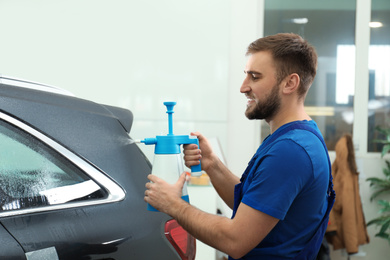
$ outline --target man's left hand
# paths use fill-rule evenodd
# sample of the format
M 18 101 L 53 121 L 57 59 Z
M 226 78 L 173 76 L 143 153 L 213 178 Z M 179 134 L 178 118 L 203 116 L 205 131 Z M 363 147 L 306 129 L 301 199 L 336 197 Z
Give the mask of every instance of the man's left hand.
M 148 178 L 151 182 L 146 183 L 145 187 L 146 187 L 145 195 L 143 200 L 148 203 L 156 209 L 171 216 L 170 211 L 175 203 L 181 200 L 183 187 L 186 180 L 186 174 L 184 171 L 180 176 L 177 182 L 173 184 L 171 184 L 153 174 L 149 174 Z

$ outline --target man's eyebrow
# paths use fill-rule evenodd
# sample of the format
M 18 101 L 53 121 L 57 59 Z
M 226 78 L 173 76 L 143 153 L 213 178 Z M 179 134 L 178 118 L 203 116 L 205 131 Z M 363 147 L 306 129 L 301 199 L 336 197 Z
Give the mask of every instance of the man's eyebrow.
M 245 71 L 244 69 L 244 73 L 247 74 L 254 74 L 261 75 L 261 73 L 260 72 L 252 71 Z

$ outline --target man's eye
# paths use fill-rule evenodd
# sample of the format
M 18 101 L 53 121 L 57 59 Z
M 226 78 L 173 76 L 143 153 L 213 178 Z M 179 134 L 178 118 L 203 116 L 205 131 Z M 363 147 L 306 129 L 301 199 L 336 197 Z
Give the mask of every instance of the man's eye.
M 256 80 L 260 78 L 255 75 L 256 74 L 251 74 L 251 78 L 254 80 Z

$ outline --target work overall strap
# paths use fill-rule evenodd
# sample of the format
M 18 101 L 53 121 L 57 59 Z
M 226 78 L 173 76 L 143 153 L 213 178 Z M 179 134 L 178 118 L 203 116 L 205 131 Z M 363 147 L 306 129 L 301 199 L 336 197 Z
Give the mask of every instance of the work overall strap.
M 329 219 L 329 215 L 334 203 L 335 199 L 335 192 L 333 189 L 333 184 L 331 170 L 331 165 L 329 157 L 327 150 L 326 145 L 322 137 L 317 132 L 303 124 L 298 124 L 290 126 L 295 129 L 303 129 L 311 132 L 319 138 L 323 145 L 327 155 L 330 173 L 329 176 L 329 182 L 328 186 L 327 195 L 328 205 L 326 213 L 319 227 L 312 238 L 310 240 L 297 256 L 292 259 L 297 260 L 312 260 L 316 259 L 318 253 L 326 231 Z

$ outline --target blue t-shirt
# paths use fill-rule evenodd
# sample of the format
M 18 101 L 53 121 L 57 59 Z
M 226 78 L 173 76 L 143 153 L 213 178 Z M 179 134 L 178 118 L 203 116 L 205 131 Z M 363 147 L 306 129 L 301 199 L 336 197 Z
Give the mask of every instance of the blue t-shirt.
M 279 219 L 278 223 L 257 247 L 248 253 L 243 259 L 281 259 L 291 259 L 303 249 L 318 228 L 327 210 L 327 192 L 330 172 L 327 151 L 319 138 L 312 132 L 302 129 L 294 129 L 280 135 L 283 129 L 297 122 L 292 122 L 281 127 L 272 134 L 273 138 L 267 137 L 263 142 L 249 164 L 241 180 L 241 191 L 239 195 L 242 203 L 269 215 Z M 307 126 L 320 133 L 315 121 L 298 121 Z

